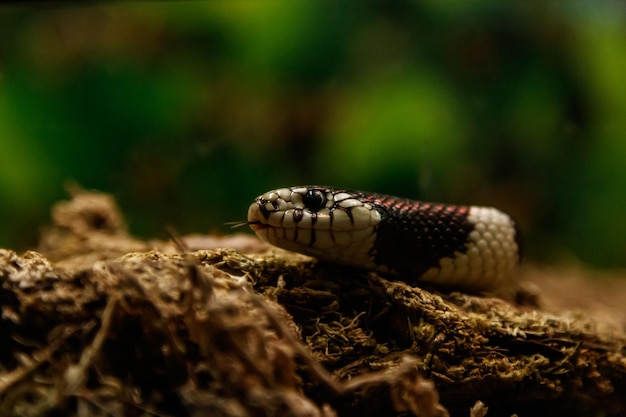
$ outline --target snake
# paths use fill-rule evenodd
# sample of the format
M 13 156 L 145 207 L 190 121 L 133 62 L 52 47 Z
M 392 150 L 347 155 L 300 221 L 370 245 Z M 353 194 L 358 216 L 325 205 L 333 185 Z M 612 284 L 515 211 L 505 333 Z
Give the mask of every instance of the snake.
M 258 237 L 277 247 L 314 257 L 320 260 L 390 275 L 413 285 L 425 284 L 476 292 L 493 292 L 513 285 L 521 258 L 520 234 L 514 220 L 507 214 L 493 207 L 443 204 L 418 201 L 389 195 L 319 186 L 295 186 L 271 190 L 257 197 L 248 209 L 247 222 Z

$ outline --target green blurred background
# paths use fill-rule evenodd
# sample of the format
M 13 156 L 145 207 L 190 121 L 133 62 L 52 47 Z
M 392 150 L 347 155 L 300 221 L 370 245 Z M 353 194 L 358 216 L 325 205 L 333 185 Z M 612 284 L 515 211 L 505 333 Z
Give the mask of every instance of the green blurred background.
M 498 206 L 516 217 L 525 233 L 525 252 L 530 258 L 547 262 L 578 261 L 601 267 L 626 267 L 626 16 L 621 2 L 531 2 L 508 7 L 496 0 L 431 1 L 392 5 L 276 1 L 144 2 L 81 6 L 66 4 L 0 6 L 0 245 L 20 250 L 35 246 L 41 226 L 49 222 L 50 204 L 67 196 L 63 187 L 70 181 L 114 194 L 126 214 L 133 234 L 164 238 L 164 225 L 170 224 L 181 232 L 230 232 L 225 222 L 245 219 L 248 204 L 257 194 L 281 186 L 316 183 L 369 190 L 426 200 Z

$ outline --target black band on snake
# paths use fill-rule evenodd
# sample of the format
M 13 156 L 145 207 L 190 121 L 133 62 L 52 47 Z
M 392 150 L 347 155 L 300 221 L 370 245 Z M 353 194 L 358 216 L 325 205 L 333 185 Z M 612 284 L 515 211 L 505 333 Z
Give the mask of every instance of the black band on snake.
M 258 197 L 248 210 L 248 223 L 260 238 L 278 247 L 312 256 L 319 259 L 395 275 L 404 281 L 414 284 L 425 282 L 447 287 L 476 291 L 494 291 L 512 284 L 520 260 L 519 239 L 515 224 L 508 215 L 494 208 L 486 207 L 449 205 L 416 201 L 391 196 L 359 191 L 342 190 L 318 186 L 298 186 L 270 191 Z

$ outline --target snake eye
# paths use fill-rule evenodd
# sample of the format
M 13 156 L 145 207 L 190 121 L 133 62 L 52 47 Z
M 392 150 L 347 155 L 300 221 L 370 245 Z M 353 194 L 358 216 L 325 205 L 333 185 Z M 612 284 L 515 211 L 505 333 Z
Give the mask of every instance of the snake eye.
M 324 207 L 326 203 L 326 198 L 324 193 L 319 190 L 314 189 L 312 190 L 308 190 L 304 196 L 302 200 L 306 208 L 312 211 L 316 211 Z

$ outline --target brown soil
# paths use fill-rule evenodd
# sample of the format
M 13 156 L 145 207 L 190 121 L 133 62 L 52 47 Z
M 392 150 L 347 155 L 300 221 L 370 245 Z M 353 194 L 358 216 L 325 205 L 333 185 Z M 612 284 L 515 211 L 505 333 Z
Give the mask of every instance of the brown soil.
M 43 234 L 39 249 L 19 255 L 11 250 L 0 250 L 0 415 L 13 416 L 402 416 L 508 416 L 597 415 L 626 416 L 626 274 L 592 272 L 579 268 L 525 267 L 516 302 L 459 293 L 438 293 L 369 273 L 320 263 L 305 257 L 270 248 L 249 235 L 183 237 L 172 242 L 144 241 L 129 236 L 116 204 L 108 195 L 78 191 L 69 202 L 58 203 L 53 210 L 53 226 Z

